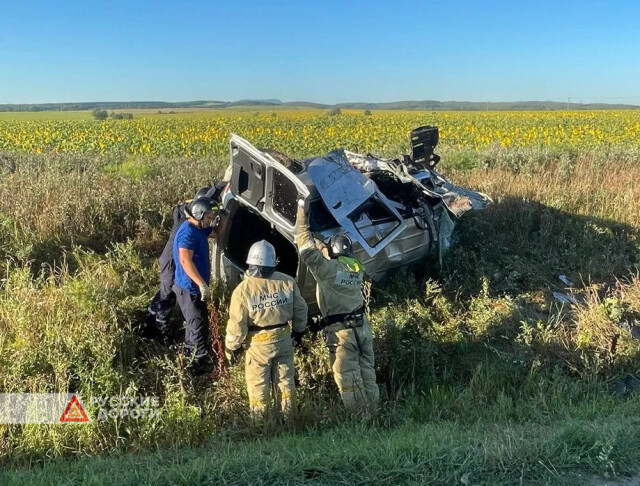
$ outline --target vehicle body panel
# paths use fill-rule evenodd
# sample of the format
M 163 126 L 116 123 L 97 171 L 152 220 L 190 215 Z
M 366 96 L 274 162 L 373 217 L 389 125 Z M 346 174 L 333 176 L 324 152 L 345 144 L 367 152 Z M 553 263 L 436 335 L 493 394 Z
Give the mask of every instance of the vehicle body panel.
M 358 154 L 338 149 L 323 156 L 297 161 L 268 149 L 258 149 L 239 136 L 232 134 L 230 144 L 231 182 L 223 197 L 223 204 L 230 212 L 226 232 L 213 242 L 213 277 L 226 279 L 229 285 L 236 286 L 247 266 L 245 261 L 249 246 L 263 238 L 273 243 L 280 259 L 278 270 L 296 277 L 303 296 L 309 305 L 311 314 L 318 311 L 315 295 L 316 284 L 312 275 L 300 259 L 295 246 L 295 215 L 298 199 L 307 198 L 310 225 L 316 239 L 326 243 L 331 235 L 341 232 L 347 233 L 353 240 L 354 256 L 361 261 L 369 275 L 376 281 L 383 279 L 391 270 L 419 262 L 436 249 L 441 259 L 448 246 L 456 219 L 471 209 L 482 209 L 492 201 L 484 194 L 455 186 L 431 167 L 417 166 L 404 162 Z
M 306 170 L 320 195 L 327 209 L 341 226 L 353 239 L 357 240 L 369 256 L 373 257 L 379 252 L 406 228 L 406 224 L 401 216 L 377 187 L 373 181 L 354 169 L 349 163 L 344 151 L 338 150 L 313 160 L 307 165 Z M 373 212 L 386 221 L 378 224 L 372 218 Z

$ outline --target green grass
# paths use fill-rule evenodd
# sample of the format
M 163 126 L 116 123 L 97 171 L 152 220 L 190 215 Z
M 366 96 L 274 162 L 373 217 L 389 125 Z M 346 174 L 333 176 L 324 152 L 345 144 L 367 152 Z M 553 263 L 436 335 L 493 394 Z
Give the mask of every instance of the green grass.
M 381 423 L 360 423 L 347 420 L 330 428 L 263 433 L 258 437 L 243 438 L 230 433 L 212 438 L 200 448 L 160 449 L 154 452 L 120 455 L 108 458 L 85 458 L 75 461 L 58 461 L 31 468 L 23 468 L 0 474 L 1 484 L 48 484 L 71 485 L 136 484 L 141 485 L 246 484 L 442 484 L 508 485 L 513 484 L 590 484 L 593 477 L 618 478 L 636 473 L 640 452 L 640 419 L 637 415 L 638 400 L 620 400 L 615 404 L 605 397 L 582 397 L 580 406 L 564 405 L 561 413 L 546 417 L 542 409 L 535 414 L 539 420 L 519 422 L 507 410 L 518 404 L 506 405 L 504 400 L 484 409 L 493 420 L 440 420 L 425 422 L 409 419 L 396 426 Z M 472 410 L 474 405 L 469 403 L 466 408 Z
M 290 427 L 249 423 L 242 367 L 233 368 L 230 379 L 211 384 L 191 379 L 181 356 L 135 333 L 157 284 L 156 258 L 165 243 L 170 207 L 221 173 L 227 159 L 120 158 L 109 156 L 0 154 L 0 392 L 74 391 L 82 395 L 158 395 L 162 401 L 161 418 L 74 426 L 0 426 L 0 462 L 13 469 L 0 477 L 0 484 L 48 483 L 89 484 L 271 484 L 303 482 L 305 470 L 318 470 L 317 484 L 388 482 L 402 484 L 587 484 L 594 478 L 623 477 L 637 470 L 640 398 L 621 380 L 640 371 L 639 346 L 628 326 L 640 320 L 640 283 L 637 274 L 640 257 L 640 159 L 636 150 L 568 154 L 539 150 L 506 151 L 494 149 L 479 153 L 449 153 L 452 163 L 442 168 L 453 181 L 489 193 L 496 202 L 489 210 L 465 216 L 456 230 L 456 244 L 439 270 L 431 263 L 415 271 L 402 271 L 372 290 L 369 316 L 374 330 L 377 372 L 385 404 L 377 420 L 365 422 L 344 416 L 329 369 L 327 354 L 320 337 L 306 337 L 307 352 L 296 354 L 300 412 Z M 574 306 L 560 305 L 552 296 L 553 291 L 571 292 L 580 302 Z M 216 301 L 224 324 L 229 289 L 218 289 Z M 566 274 L 576 285 L 568 291 L 557 277 Z

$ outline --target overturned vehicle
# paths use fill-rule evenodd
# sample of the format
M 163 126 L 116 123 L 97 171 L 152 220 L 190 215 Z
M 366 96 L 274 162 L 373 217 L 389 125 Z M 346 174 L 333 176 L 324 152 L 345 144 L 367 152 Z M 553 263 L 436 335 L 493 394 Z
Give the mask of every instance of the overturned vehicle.
M 317 310 L 315 299 L 315 280 L 298 255 L 295 243 L 295 232 L 297 199 L 309 197 L 309 224 L 316 239 L 326 242 L 333 233 L 346 232 L 353 241 L 354 256 L 364 264 L 369 275 L 375 280 L 381 280 L 390 270 L 417 262 L 434 251 L 441 257 L 448 247 L 456 219 L 468 211 L 482 209 L 492 202 L 488 195 L 454 186 L 434 169 L 440 158 L 433 152 L 438 140 L 437 127 L 420 127 L 411 132 L 412 155 L 405 155 L 400 159 L 383 159 L 370 155 L 362 155 L 339 149 L 322 156 L 293 161 L 277 151 L 257 148 L 233 133 L 230 140 L 231 178 L 223 196 L 223 204 L 230 214 L 224 233 L 215 240 L 212 257 L 213 276 L 226 279 L 233 287 L 239 282 L 247 266 L 245 262 L 249 248 L 256 241 L 265 239 L 274 245 L 280 260 L 278 270 L 295 277 L 311 311 Z

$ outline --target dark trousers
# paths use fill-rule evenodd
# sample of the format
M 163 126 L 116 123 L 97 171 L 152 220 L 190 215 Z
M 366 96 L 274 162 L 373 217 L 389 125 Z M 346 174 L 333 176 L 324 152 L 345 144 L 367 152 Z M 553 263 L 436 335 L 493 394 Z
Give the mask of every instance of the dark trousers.
M 170 334 L 168 319 L 169 314 L 176 304 L 176 296 L 173 290 L 175 268 L 175 264 L 172 255 L 165 255 L 166 250 L 160 258 L 160 289 L 155 295 L 148 308 L 148 313 L 154 317 L 157 329 L 161 334 L 166 335 Z
M 176 298 L 186 322 L 185 337 L 185 354 L 192 354 L 195 350 L 195 358 L 200 358 L 207 355 L 210 348 L 209 341 L 208 312 L 207 303 L 202 301 L 200 294 L 192 294 L 178 286 L 174 284 L 173 288 Z

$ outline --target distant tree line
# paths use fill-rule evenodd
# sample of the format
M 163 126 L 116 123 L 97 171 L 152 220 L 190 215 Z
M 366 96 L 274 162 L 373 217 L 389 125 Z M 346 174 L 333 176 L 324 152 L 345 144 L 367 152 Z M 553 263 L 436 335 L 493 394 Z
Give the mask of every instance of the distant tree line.
M 206 106 L 210 103 L 213 103 L 213 108 L 218 102 L 209 102 L 199 101 L 179 102 L 175 103 L 169 102 L 143 101 L 133 101 L 131 102 L 82 102 L 60 103 L 24 104 L 0 104 L 0 111 L 5 112 L 27 112 L 50 111 L 76 111 L 100 109 L 100 110 L 129 109 L 165 109 L 182 108 L 201 107 Z
M 106 120 L 107 118 L 116 119 L 133 119 L 133 113 L 117 113 L 113 112 L 109 113 L 106 110 L 94 109 L 92 113 L 93 118 L 97 120 Z
M 345 103 L 334 105 L 323 104 L 300 101 L 294 102 L 272 102 L 261 100 L 242 100 L 235 102 L 207 101 L 167 102 L 142 101 L 122 102 L 45 103 L 41 104 L 0 104 L 0 112 L 49 111 L 62 111 L 136 109 L 154 109 L 158 110 L 182 108 L 207 108 L 212 109 L 239 106 L 295 106 L 330 110 L 335 109 L 380 110 L 421 110 L 480 111 L 559 110 L 635 109 L 639 106 L 622 104 L 549 102 L 528 101 L 524 102 L 483 102 L 447 101 L 443 102 L 431 100 L 415 101 L 403 101 L 383 103 Z

